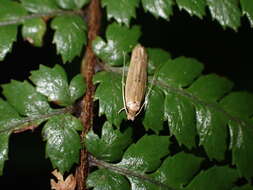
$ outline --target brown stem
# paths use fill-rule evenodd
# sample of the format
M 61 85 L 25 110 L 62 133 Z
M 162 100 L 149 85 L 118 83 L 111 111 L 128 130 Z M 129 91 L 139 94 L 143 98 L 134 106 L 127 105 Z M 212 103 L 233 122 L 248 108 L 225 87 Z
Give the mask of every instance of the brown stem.
M 87 132 L 92 128 L 93 120 L 93 99 L 95 90 L 95 86 L 93 84 L 92 80 L 94 73 L 94 69 L 97 62 L 96 56 L 92 50 L 92 42 L 98 34 L 100 26 L 101 15 L 100 4 L 100 0 L 92 0 L 89 5 L 87 14 L 88 26 L 88 43 L 85 55 L 83 59 L 82 64 L 81 72 L 86 81 L 87 87 L 86 94 L 83 100 L 83 105 L 81 115 L 81 119 L 84 129 L 81 134 L 81 139 L 83 139 Z M 77 167 L 75 175 L 77 183 L 77 190 L 86 190 L 85 182 L 88 174 L 88 157 L 87 150 L 83 149 L 80 156 L 80 165 Z

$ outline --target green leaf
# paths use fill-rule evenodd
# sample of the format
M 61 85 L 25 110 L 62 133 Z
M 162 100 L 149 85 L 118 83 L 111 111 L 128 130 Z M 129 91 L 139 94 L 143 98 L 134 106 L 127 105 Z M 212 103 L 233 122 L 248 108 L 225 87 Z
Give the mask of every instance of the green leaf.
M 81 97 L 84 94 L 86 87 L 85 81 L 81 75 L 76 75 L 71 81 L 69 86 L 68 84 L 67 75 L 62 66 L 58 65 L 56 65 L 52 68 L 47 67 L 43 65 L 40 65 L 40 69 L 35 71 L 32 71 L 31 74 L 30 78 L 32 82 L 36 85 L 36 90 L 42 94 L 48 97 L 48 100 L 58 104 L 64 106 L 70 105 L 74 103 L 74 101 Z
M 129 175 L 125 176 L 130 180 L 131 185 L 133 189 L 150 189 L 148 188 L 144 188 L 148 182 L 155 183 L 156 185 L 160 185 L 160 179 L 158 182 L 147 175 L 146 172 L 153 172 L 159 167 L 161 163 L 161 159 L 169 153 L 169 147 L 170 141 L 168 136 L 163 136 L 149 135 L 151 136 L 144 135 L 136 144 L 132 144 L 126 151 L 123 156 L 123 159 L 118 163 L 114 166 L 124 169 L 122 170 L 127 169 Z M 142 178 L 146 179 L 144 182 Z
M 203 160 L 203 158 L 197 157 L 190 154 L 186 154 L 186 153 L 181 152 L 171 157 L 166 158 L 163 162 L 160 168 L 155 172 L 151 174 L 152 177 L 169 186 L 174 188 L 179 189 L 186 185 L 195 175 L 200 168 L 201 165 L 200 165 Z
M 201 189 L 209 190 L 220 189 L 225 190 L 229 190 L 232 188 L 233 184 L 236 180 L 238 177 L 237 171 L 226 166 L 220 167 L 215 166 L 205 171 L 200 172 L 191 182 L 185 189 L 186 190 L 194 190 L 192 189 L 199 190 L 203 190 Z
M 228 119 L 225 114 L 221 110 L 220 112 L 221 108 L 217 105 L 217 101 L 221 98 L 228 92 L 232 89 L 233 83 L 226 79 L 213 74 L 209 74 L 211 75 L 202 76 L 197 79 L 187 90 L 201 101 L 205 102 L 196 102 L 195 105 L 196 109 L 197 125 L 197 129 L 200 139 L 200 144 L 204 146 L 209 158 L 214 158 L 218 160 L 223 160 L 227 146 L 226 139 L 228 135 L 227 132 L 227 125 Z M 208 102 L 213 102 L 213 104 L 207 105 Z
M 163 136 L 149 135 L 151 136 L 144 135 L 136 144 L 132 144 L 125 152 L 123 156 L 123 159 L 115 166 L 126 168 L 129 170 L 133 171 L 137 171 L 139 173 L 151 172 L 157 169 L 161 163 L 161 158 L 165 156 L 169 153 L 169 147 L 170 141 L 168 136 Z
M 124 53 L 127 53 L 131 51 L 133 47 L 137 44 L 138 39 L 140 36 L 140 27 L 136 26 L 134 26 L 130 29 L 124 26 L 121 26 L 115 23 L 109 25 L 106 31 L 106 36 L 107 44 L 102 38 L 98 37 L 93 41 L 93 51 L 106 63 L 112 65 L 122 65 L 122 64 L 124 60 Z M 123 10 L 118 9 L 121 11 Z M 119 4 L 118 1 L 117 4 Z
M 195 15 L 202 19 L 205 14 L 205 10 L 206 4 L 205 0 L 190 0 L 192 1 L 186 0 L 176 0 L 176 2 L 179 8 L 182 9 L 186 10 L 191 16 L 194 15 Z
M 164 113 L 164 107 L 162 106 L 156 106 L 159 105 L 163 105 L 164 103 L 164 95 L 161 90 L 160 90 L 157 88 L 153 88 L 147 101 L 147 106 L 145 109 L 145 113 L 143 121 L 143 124 L 146 130 L 152 129 L 156 134 L 160 133 L 158 132 L 163 129 Z
M 60 7 L 64 9 L 74 9 L 81 8 L 86 4 L 90 2 L 90 0 L 55 0 L 59 6 Z
M 128 128 L 123 132 L 122 132 L 118 129 L 113 129 L 113 126 L 108 122 L 107 122 L 103 125 L 101 138 L 97 135 L 91 130 L 89 132 L 86 136 L 85 139 L 85 144 L 88 151 L 97 158 L 103 160 L 110 162 L 112 162 L 120 160 L 126 147 L 132 142 L 132 128 Z
M 233 190 L 253 190 L 253 186 L 252 186 L 248 184 L 246 184 L 246 185 L 238 187 L 235 187 L 231 189 Z
M 14 118 L 19 119 L 17 118 L 21 118 L 20 117 L 17 111 L 8 103 L 2 99 L 0 97 L 0 123 L 1 121 L 0 126 L 1 128 L 3 125 L 2 121 Z
M 71 102 L 73 102 L 79 98 L 84 94 L 86 88 L 86 84 L 84 79 L 82 75 L 80 74 L 76 75 L 71 81 L 69 86 L 69 90 L 71 99 Z
M 44 115 L 34 115 L 27 117 L 21 117 L 15 109 L 7 102 L 0 99 L 0 134 L 2 133 L 11 132 L 15 130 L 18 130 L 27 127 L 35 127 L 37 126 L 54 114 L 57 114 L 58 109 L 49 113 L 45 113 Z
M 164 64 L 162 66 L 159 70 L 158 76 L 158 80 L 160 80 L 165 83 L 171 86 L 179 87 L 183 87 L 188 85 L 192 83 L 195 78 L 201 73 L 203 69 L 203 65 L 196 60 L 190 58 L 180 57 L 173 60 L 169 60 Z
M 59 10 L 59 9 L 55 0 L 21 0 L 22 5 L 24 6 L 27 11 L 34 13 L 49 13 L 54 11 Z
M 233 162 L 238 168 L 240 175 L 245 177 L 249 179 L 253 176 L 253 167 L 252 162 L 253 156 L 253 152 L 251 151 L 253 142 L 252 133 L 253 135 L 253 122 L 249 120 L 253 113 L 253 101 L 252 103 L 253 95 L 246 92 L 233 92 L 221 100 L 221 103 L 220 103 L 227 113 L 231 114 L 229 125 L 230 139 L 231 137 L 230 147 L 232 150 L 232 156 Z M 239 118 L 245 119 L 240 121 Z M 234 114 L 238 117 L 233 117 Z
M 3 93 L 9 103 L 22 115 L 30 116 L 34 116 L 43 114 L 48 113 L 52 110 L 51 109 L 45 97 L 38 93 L 33 86 L 26 81 L 22 82 L 12 80 L 11 83 L 3 85 Z
M 74 0 L 76 7 L 81 8 L 85 5 L 89 3 L 91 1 L 89 0 Z
M 61 16 L 55 17 L 52 21 L 51 26 L 55 31 L 54 37 L 53 39 L 53 43 L 55 43 L 57 48 L 57 53 L 61 55 L 64 62 L 72 61 L 75 56 L 79 56 L 82 50 L 83 46 L 84 45 L 85 45 L 87 40 L 86 36 L 86 32 L 87 28 L 85 23 L 83 19 L 79 16 L 75 15 L 69 15 L 67 16 Z
M 124 107 L 123 102 L 122 96 L 122 92 L 121 87 L 122 89 L 121 79 L 119 74 L 108 72 L 99 72 L 94 76 L 93 81 L 95 84 L 100 83 L 96 90 L 94 100 L 99 100 L 99 116 L 103 115 L 104 113 L 106 116 L 108 121 L 118 127 L 119 127 L 121 122 L 125 117 L 126 119 L 126 114 L 123 112 L 119 113 L 120 110 Z
M 232 150 L 232 159 L 234 165 L 235 163 L 241 176 L 243 176 L 249 179 L 253 176 L 253 167 L 252 163 L 253 155 L 253 146 L 252 148 L 253 140 L 252 136 L 253 132 L 253 122 L 249 120 L 253 113 L 253 108 L 252 103 L 253 95 L 246 92 L 235 92 L 230 94 L 221 100 L 221 104 L 226 111 L 230 114 L 238 115 L 242 118 L 246 118 L 243 122 L 235 118 L 229 122 L 229 128 L 231 141 L 230 143 L 230 147 Z
M 0 45 L 0 61 L 2 61 L 6 55 L 7 53 L 11 51 L 13 42 L 16 40 L 17 30 L 17 26 L 15 25 L 11 25 L 7 26 L 4 26 L 0 27 L 0 34 L 1 38 Z
M 219 161 L 221 161 L 224 159 L 227 148 L 228 147 L 227 142 L 228 133 L 227 126 L 228 119 L 224 113 L 218 110 L 207 107 L 200 104 L 196 105 L 197 129 L 199 136 L 200 140 L 199 141 L 200 145 L 203 145 L 209 158 L 211 159 L 215 159 Z
M 93 186 L 93 190 L 122 190 L 131 190 L 130 185 L 126 178 L 121 175 L 110 171 L 106 169 L 100 169 L 90 173 L 86 182 L 88 188 L 92 188 Z
M 196 127 L 196 120 L 195 111 L 193 106 L 189 101 L 188 99 L 183 96 L 181 96 L 177 94 L 168 93 L 166 96 L 165 101 L 165 117 L 168 121 L 169 126 L 172 134 L 175 135 L 175 136 L 178 141 L 180 145 L 183 144 L 190 149 L 194 147 L 196 147 L 195 138 L 197 134 Z
M 23 38 L 30 42 L 32 44 L 37 47 L 41 47 L 43 43 L 43 37 L 46 31 L 46 25 L 43 19 L 37 18 L 33 19 L 30 19 L 25 21 L 22 28 L 22 32 Z
M 112 18 L 114 18 L 117 22 L 121 24 L 122 23 L 127 24 L 125 25 L 129 26 L 131 17 L 132 18 L 135 18 L 136 16 L 135 10 L 138 6 L 139 4 L 139 0 L 130 0 L 132 1 L 126 0 L 116 0 L 118 1 L 112 0 L 102 0 L 102 6 L 107 8 L 107 16 L 108 20 Z
M 128 175 L 126 176 L 130 181 L 132 189 L 150 189 L 144 187 L 147 183 L 152 182 L 148 185 L 153 184 L 160 185 L 160 180 L 158 181 L 155 180 L 145 172 L 153 172 L 159 167 L 161 163 L 161 159 L 169 153 L 169 147 L 170 141 L 168 136 L 160 136 L 152 135 L 148 136 L 146 135 L 139 139 L 136 144 L 132 144 L 126 151 L 123 156 L 122 161 L 114 165 L 114 166 L 119 168 L 119 170 L 127 170 Z
M 20 19 L 20 17 L 24 16 L 27 14 L 24 8 L 18 3 L 13 1 L 7 0 L 1 0 L 0 7 L 0 22 L 6 22 L 14 20 Z M 3 60 L 7 53 L 11 51 L 13 42 L 16 40 L 17 30 L 17 25 L 7 25 L 9 26 L 4 26 L 0 27 L 0 34 L 1 38 L 0 43 L 0 61 Z
M 4 163 L 7 159 L 8 161 L 8 149 L 9 137 L 10 133 L 8 132 L 4 132 L 6 133 L 0 133 L 0 175 L 4 174 L 3 173 Z M 0 125 L 0 129 L 1 131 L 1 127 Z
M 5 132 L 10 130 L 7 130 L 14 124 L 19 121 L 21 117 L 19 115 L 17 111 L 8 103 L 0 98 L 0 134 Z
M 76 1 L 70 0 L 56 0 L 56 1 L 59 6 L 60 7 L 64 9 L 72 9 L 77 8 L 75 2 Z
M 59 115 L 51 118 L 45 125 L 42 132 L 43 139 L 47 141 L 46 148 L 46 156 L 50 158 L 51 161 L 54 168 L 58 168 L 62 175 L 65 171 L 69 171 L 71 167 L 74 163 L 78 163 L 79 159 L 79 152 L 81 148 L 80 138 L 76 130 L 82 128 L 81 121 L 76 118 L 67 114 Z
M 169 20 L 169 18 L 173 13 L 172 7 L 173 3 L 173 0 L 158 0 L 160 1 L 154 0 L 142 0 L 142 3 L 144 10 L 149 12 L 155 16 L 156 18 L 160 17 L 165 19 L 168 20 Z
M 22 4 L 13 1 L 7 0 L 1 0 L 0 7 L 0 21 L 9 21 L 18 19 L 22 16 L 25 16 L 27 14 L 25 9 L 20 5 Z
M 253 103 L 252 98 L 253 100 L 253 94 L 251 94 L 247 92 L 233 92 L 231 93 L 222 99 L 220 103 L 225 111 L 232 115 L 235 115 L 239 117 L 249 119 L 249 117 L 251 117 L 253 113 Z
M 239 1 L 237 0 L 206 0 L 209 7 L 209 9 L 213 18 L 217 20 L 223 27 L 230 27 L 235 30 L 240 26 L 240 22 L 241 12 L 239 6 Z
M 36 90 L 42 94 L 46 96 L 47 96 L 49 101 L 52 101 L 60 105 L 66 106 L 67 105 L 71 105 L 72 101 L 71 100 L 69 89 L 67 81 L 67 77 L 66 73 L 63 68 L 59 65 L 55 65 L 54 68 L 50 68 L 43 65 L 40 65 L 40 69 L 35 71 L 32 71 L 31 74 L 30 78 L 35 85 L 36 83 Z
M 12 123 L 16 121 L 21 117 L 19 115 L 7 102 L 3 101 L 0 97 L 0 175 L 4 174 L 3 173 L 4 163 L 8 158 L 8 146 L 10 131 L 6 130 L 11 124 Z
M 245 0 L 240 0 L 241 5 L 243 14 L 247 16 L 250 22 L 252 28 L 253 26 L 253 1 Z
M 197 80 L 186 90 L 190 92 L 195 96 L 196 96 L 200 99 L 202 99 L 208 102 L 216 102 L 232 89 L 233 85 L 233 83 L 225 78 L 220 77 L 217 75 L 213 74 L 209 74 L 209 75 L 202 76 L 197 79 Z
M 151 74 L 155 73 L 161 64 L 165 63 L 167 60 L 171 58 L 171 54 L 166 51 L 162 49 L 156 48 L 147 48 L 146 51 L 147 49 L 148 57 L 148 73 Z

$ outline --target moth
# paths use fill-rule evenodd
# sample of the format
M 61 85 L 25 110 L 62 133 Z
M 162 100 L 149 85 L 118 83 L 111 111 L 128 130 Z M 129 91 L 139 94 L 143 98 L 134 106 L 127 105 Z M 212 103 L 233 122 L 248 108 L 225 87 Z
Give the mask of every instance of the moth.
M 139 44 L 134 47 L 132 53 L 126 81 L 125 88 L 124 86 L 124 82 L 121 83 L 123 84 L 122 89 L 124 107 L 123 109 L 125 110 L 127 115 L 127 119 L 133 121 L 135 118 L 141 111 L 144 105 L 143 100 L 145 96 L 146 90 L 147 74 L 147 70 L 148 56 L 146 51 L 144 47 Z M 122 80 L 124 79 L 124 69 L 123 71 L 123 75 Z

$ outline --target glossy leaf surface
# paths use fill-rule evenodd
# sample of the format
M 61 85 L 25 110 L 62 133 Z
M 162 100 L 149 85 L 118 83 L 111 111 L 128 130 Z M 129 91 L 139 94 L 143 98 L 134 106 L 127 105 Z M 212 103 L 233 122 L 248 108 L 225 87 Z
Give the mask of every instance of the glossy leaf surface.
M 153 14 L 156 18 L 161 17 L 167 20 L 169 20 L 169 18 L 172 14 L 173 12 L 172 8 L 173 2 L 172 0 L 142 0 L 142 3 L 144 10 L 149 12 Z
M 22 4 L 26 9 L 27 10 L 30 12 L 35 13 L 47 13 L 58 10 L 60 8 L 57 5 L 56 0 L 21 0 Z
M 36 90 L 42 94 L 46 96 L 47 96 L 49 101 L 53 101 L 61 105 L 69 105 L 71 104 L 71 100 L 67 81 L 67 75 L 63 68 L 59 65 L 55 65 L 54 68 L 50 68 L 43 65 L 40 65 L 40 69 L 35 71 L 32 71 L 31 74 L 30 78 L 32 82 L 36 84 Z
M 76 100 L 82 96 L 85 90 L 86 86 L 84 79 L 80 76 L 82 75 L 76 75 L 71 81 L 69 86 L 68 84 L 67 75 L 64 69 L 60 65 L 56 65 L 52 68 L 51 68 L 41 65 L 39 69 L 40 70 L 32 71 L 31 74 L 30 78 L 35 85 L 36 83 L 36 90 L 42 94 L 48 97 L 48 100 L 60 105 L 65 106 L 73 104 L 75 100 Z
M 248 119 L 253 115 L 253 103 L 252 101 L 253 95 L 246 92 L 233 92 L 221 100 L 221 104 L 228 113 L 232 115 L 237 115 L 241 118 L 246 118 L 246 122 L 239 122 L 243 120 L 231 120 L 229 123 L 229 128 L 231 140 L 230 143 L 230 147 L 232 150 L 232 156 L 233 163 L 237 165 L 240 175 L 249 178 L 253 176 L 253 167 L 250 163 L 253 158 L 253 149 L 252 145 L 253 141 L 252 135 L 253 133 L 253 121 Z
M 222 26 L 225 28 L 226 27 L 230 27 L 235 30 L 240 26 L 240 22 L 241 12 L 239 8 L 239 2 L 236 0 L 207 0 L 207 4 L 211 13 L 212 17 L 217 20 L 220 24 Z
M 97 37 L 93 42 L 93 49 L 94 51 L 98 56 L 100 58 L 106 63 L 112 65 L 122 65 L 125 60 L 129 60 L 127 55 L 137 43 L 137 41 L 140 36 L 140 28 L 137 26 L 133 26 L 132 28 L 128 28 L 124 26 L 121 26 L 115 23 L 114 23 L 110 25 L 109 25 L 106 31 L 106 41 L 104 41 L 101 37 Z
M 191 84 L 196 77 L 199 76 L 203 69 L 203 65 L 201 63 L 194 59 L 182 57 L 180 57 L 173 60 L 169 60 L 165 63 L 162 66 L 159 70 L 158 77 L 158 79 L 171 86 L 183 87 L 188 85 Z
M 185 189 L 188 190 L 196 189 L 197 190 L 205 189 L 208 190 L 218 189 L 229 190 L 231 189 L 238 176 L 238 174 L 235 169 L 232 169 L 226 166 L 220 167 L 215 166 L 211 168 L 198 174 L 192 181 Z
M 69 90 L 70 94 L 71 102 L 73 102 L 79 98 L 83 95 L 86 89 L 86 84 L 82 75 L 80 74 L 79 74 L 75 76 L 71 81 L 69 85 Z
M 79 134 L 76 131 L 82 129 L 82 125 L 80 121 L 76 118 L 72 116 L 67 114 L 63 114 L 58 116 L 52 117 L 45 125 L 42 132 L 43 139 L 47 141 L 46 146 L 46 156 L 50 159 L 52 164 L 54 168 L 58 168 L 62 174 L 70 169 L 74 163 L 78 163 L 79 159 L 79 153 L 81 146 Z
M 196 121 L 195 117 L 194 108 L 193 106 L 185 97 L 173 94 L 168 93 L 166 96 L 165 101 L 165 119 L 169 121 L 168 122 L 170 129 L 171 133 L 176 137 L 179 143 L 179 144 L 183 144 L 189 148 L 190 149 L 196 146 L 195 140 L 196 134 L 197 136 L 196 127 Z
M 86 183 L 89 188 L 93 187 L 94 190 L 114 190 L 118 189 L 118 190 L 122 189 L 126 190 L 130 190 L 130 185 L 126 178 L 123 176 L 119 174 L 113 172 L 106 169 L 100 169 L 93 172 L 89 175 L 87 180 Z M 101 180 L 102 179 L 104 180 Z
M 79 56 L 82 50 L 83 46 L 84 45 L 85 45 L 87 40 L 86 33 L 87 28 L 85 23 L 83 19 L 79 16 L 75 15 L 71 15 L 66 16 L 59 16 L 54 18 L 51 23 L 51 27 L 55 30 L 54 38 L 53 39 L 53 43 L 55 43 L 57 48 L 57 53 L 61 55 L 64 63 L 72 61 L 74 57 Z
M 3 133 L 0 133 L 0 175 L 2 175 L 3 174 L 4 164 L 5 161 L 8 160 L 8 152 L 9 136 L 10 134 L 7 132 Z M 0 125 L 0 129 L 1 131 L 1 127 Z
M 156 106 L 159 105 L 163 105 L 164 103 L 165 96 L 164 95 L 158 88 L 152 88 L 152 90 L 147 100 L 147 105 L 144 109 L 145 113 L 143 121 L 143 124 L 146 130 L 150 130 L 149 129 L 153 130 L 157 134 L 163 129 L 164 113 L 164 106 Z
M 162 49 L 156 48 L 146 48 L 148 55 L 148 73 L 150 74 L 154 74 L 154 73 L 159 71 L 160 65 L 161 65 L 167 61 L 167 60 L 171 58 L 171 54 L 166 51 Z
M 13 1 L 7 0 L 1 0 L 0 5 L 0 22 L 3 21 L 3 22 L 15 20 L 20 18 L 18 17 L 24 16 L 27 14 L 24 8 L 18 3 Z M 7 53 L 11 51 L 12 47 L 12 43 L 16 40 L 17 30 L 17 26 L 15 25 L 9 25 L 5 26 L 1 26 L 0 29 L 0 34 L 1 38 L 0 43 L 0 61 L 3 60 Z
M 85 141 L 85 146 L 92 155 L 96 156 L 96 158 L 106 161 L 110 162 L 114 162 L 120 160 L 126 147 L 132 142 L 132 130 L 131 128 L 127 128 L 124 132 L 120 132 L 120 130 L 118 129 L 113 129 L 113 126 L 108 122 L 106 122 L 103 126 L 102 131 L 101 138 L 91 130 L 86 136 Z
M 26 11 L 20 3 L 14 1 L 6 0 L 1 0 L 0 7 L 0 21 L 9 21 L 17 19 L 22 16 L 25 16 L 27 14 Z
M 159 169 L 150 175 L 151 176 L 162 183 L 163 183 L 169 186 L 167 187 L 173 187 L 170 189 L 179 189 L 181 188 L 190 182 L 194 176 L 198 171 L 200 169 L 203 158 L 197 157 L 190 154 L 185 154 L 187 153 L 180 152 L 173 156 L 165 159 Z M 146 189 L 153 189 L 158 188 L 153 184 L 149 184 Z
M 204 0 L 190 0 L 192 1 L 186 0 L 176 0 L 176 2 L 179 8 L 182 9 L 186 10 L 190 15 L 195 15 L 199 17 L 199 18 L 203 18 L 204 15 L 205 17 L 205 13 L 206 1 Z
M 16 41 L 17 30 L 17 26 L 13 25 L 9 26 L 6 26 L 0 27 L 0 34 L 1 38 L 0 45 L 0 61 L 3 60 L 7 53 L 11 51 L 13 42 Z
M 129 170 L 133 171 L 137 171 L 141 173 L 149 172 L 153 171 L 158 168 L 161 163 L 161 158 L 168 154 L 169 152 L 168 145 L 169 147 L 170 142 L 168 136 L 163 136 L 149 135 L 151 136 L 144 135 L 136 144 L 132 144 L 126 151 L 123 156 L 123 158 L 120 163 L 116 164 L 119 167 L 123 167 L 128 169 Z
M 253 26 L 253 1 L 244 0 L 240 0 L 241 5 L 243 14 L 247 16 L 250 22 L 252 28 Z
M 23 25 L 22 30 L 22 35 L 24 39 L 25 39 L 32 44 L 37 47 L 41 47 L 43 43 L 43 37 L 46 31 L 46 26 L 45 22 L 41 19 L 29 19 L 28 21 L 27 19 Z
M 45 97 L 36 91 L 34 87 L 26 81 L 22 82 L 12 80 L 11 83 L 3 85 L 3 93 L 6 98 L 11 105 L 22 115 L 29 116 L 34 116 L 43 114 L 48 113 L 52 110 L 51 109 Z
M 122 93 L 121 86 L 122 88 L 121 79 L 121 75 L 115 74 L 117 73 L 105 72 L 101 72 L 96 74 L 93 80 L 95 84 L 99 83 L 99 85 L 96 90 L 96 93 L 94 98 L 95 100 L 99 100 L 99 114 L 100 116 L 104 114 L 106 115 L 108 121 L 113 124 L 119 127 L 121 122 L 126 116 L 124 112 L 125 111 L 119 112 L 124 106 L 123 105 Z
M 139 4 L 139 0 L 130 0 L 132 1 L 126 0 L 116 0 L 118 1 L 112 0 L 102 0 L 102 2 L 101 2 L 103 7 L 106 7 L 107 12 L 107 16 L 108 20 L 112 18 L 114 18 L 118 23 L 122 23 L 127 25 L 128 26 L 129 26 L 131 17 L 132 18 L 135 18 L 136 16 L 135 9 L 138 5 Z

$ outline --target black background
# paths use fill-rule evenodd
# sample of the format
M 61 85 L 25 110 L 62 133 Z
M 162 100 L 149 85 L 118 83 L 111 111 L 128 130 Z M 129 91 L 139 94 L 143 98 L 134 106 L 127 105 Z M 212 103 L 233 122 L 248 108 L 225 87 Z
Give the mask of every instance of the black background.
M 141 24 L 143 34 L 140 41 L 145 47 L 157 47 L 162 48 L 170 52 L 174 58 L 178 56 L 182 56 L 193 57 L 205 64 L 205 68 L 204 73 L 216 73 L 221 76 L 225 76 L 233 81 L 235 84 L 234 90 L 242 90 L 253 91 L 252 58 L 253 31 L 246 17 L 242 17 L 242 26 L 236 32 L 229 28 L 224 29 L 219 25 L 217 21 L 212 21 L 209 11 L 203 21 L 196 17 L 191 17 L 184 11 L 180 11 L 174 7 L 174 16 L 170 17 L 170 23 L 162 19 L 157 19 L 140 9 L 138 10 L 137 19 L 133 20 L 132 24 Z M 12 189 L 16 188 L 33 189 L 50 189 L 49 179 L 52 168 L 48 159 L 45 159 L 45 146 L 40 135 L 42 129 L 37 129 L 33 132 L 28 132 L 11 135 L 9 147 L 9 160 L 5 163 L 4 174 L 0 179 L 0 185 L 1 189 L 7 188 Z M 31 70 L 38 69 L 38 65 L 41 64 L 52 66 L 57 63 L 61 63 L 60 57 L 56 55 L 56 49 L 54 45 L 50 44 L 53 32 L 49 30 L 45 38 L 45 46 L 42 48 L 34 48 L 28 43 L 23 41 L 19 33 L 18 40 L 14 45 L 12 53 L 8 54 L 5 60 L 0 63 L 0 84 L 7 83 L 12 79 L 19 80 L 26 80 Z M 69 64 L 63 66 L 69 71 L 78 72 L 76 68 Z

